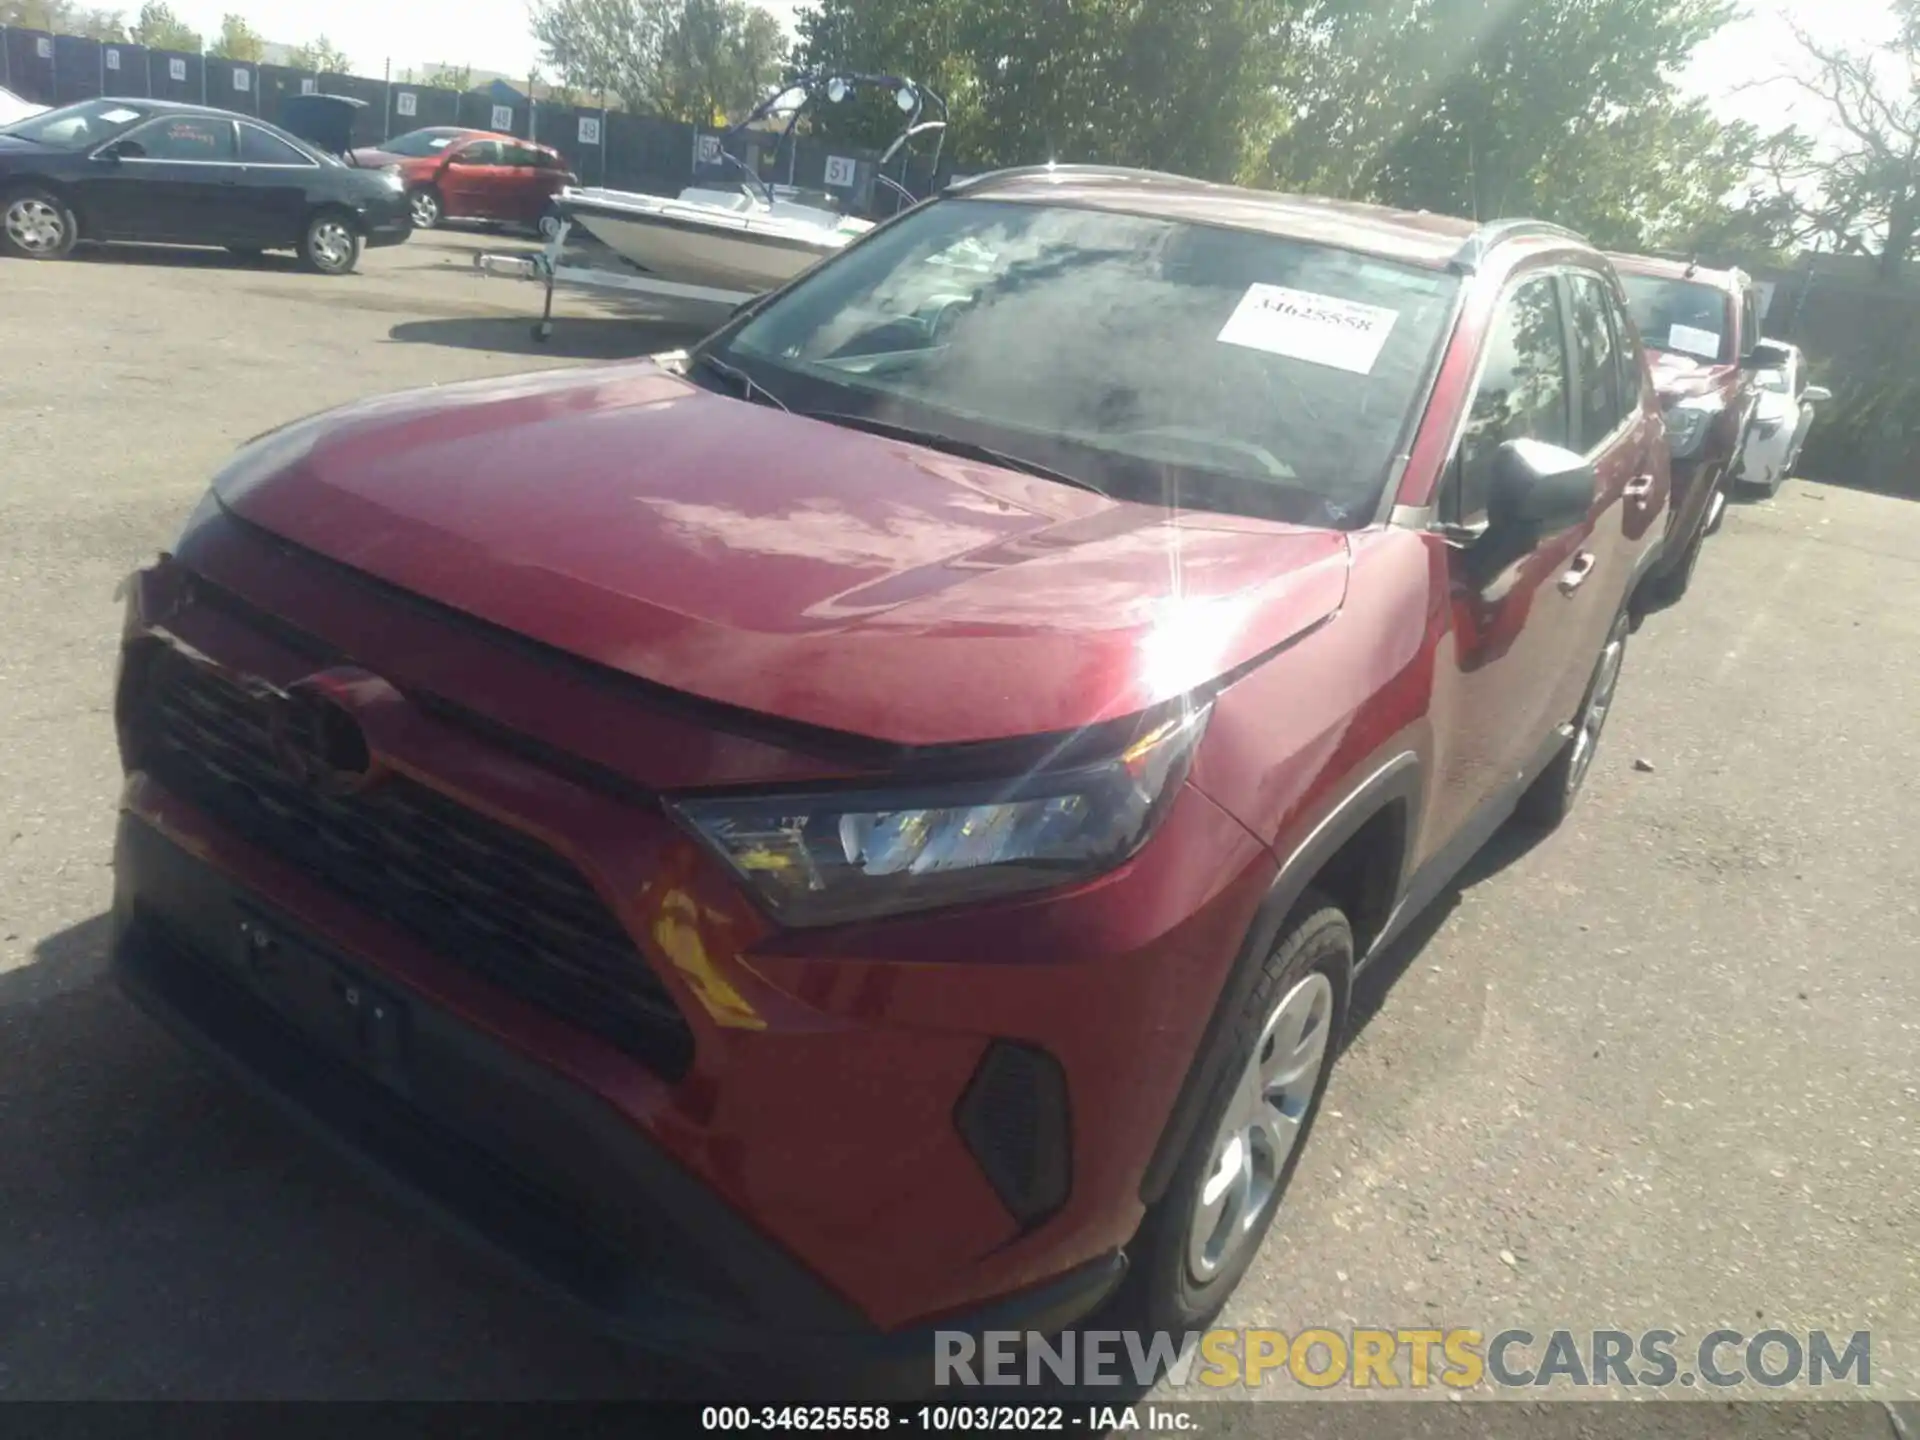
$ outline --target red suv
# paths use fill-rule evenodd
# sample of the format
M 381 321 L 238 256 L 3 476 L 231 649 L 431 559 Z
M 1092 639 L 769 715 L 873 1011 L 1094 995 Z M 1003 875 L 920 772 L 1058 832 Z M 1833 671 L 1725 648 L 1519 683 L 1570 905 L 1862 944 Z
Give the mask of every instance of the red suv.
M 1612 255 L 1634 322 L 1650 353 L 1656 390 L 1665 414 L 1671 452 L 1674 501 L 1665 557 L 1649 594 L 1665 604 L 1679 599 L 1689 586 L 1705 537 L 1716 528 L 1760 393 L 1755 382 L 1754 348 L 1760 338 L 1759 290 L 1740 269 L 1710 270 L 1691 262 L 1639 256 Z
M 537 227 L 548 212 L 550 200 L 561 188 L 578 183 L 564 156 L 552 148 L 507 135 L 445 127 L 432 127 L 393 138 L 380 146 L 352 152 L 357 164 L 395 168 L 407 189 L 414 227 L 428 230 L 447 220 L 507 223 Z
M 1573 233 L 1246 192 L 1138 172 L 1053 167 L 981 177 L 900 216 L 744 312 L 686 356 L 418 390 L 293 423 L 240 451 L 167 556 L 132 580 L 116 712 L 127 776 L 116 858 L 115 964 L 141 1005 L 639 1340 L 714 1357 L 769 1347 L 794 1365 L 847 1356 L 931 1376 L 935 1329 L 1062 1327 L 1125 1288 L 1145 1324 L 1184 1330 L 1225 1301 L 1277 1209 L 1340 1045 L 1351 983 L 1510 814 L 1553 823 L 1582 787 L 1619 677 L 1632 597 L 1665 529 L 1666 455 L 1654 393 L 1610 266 Z

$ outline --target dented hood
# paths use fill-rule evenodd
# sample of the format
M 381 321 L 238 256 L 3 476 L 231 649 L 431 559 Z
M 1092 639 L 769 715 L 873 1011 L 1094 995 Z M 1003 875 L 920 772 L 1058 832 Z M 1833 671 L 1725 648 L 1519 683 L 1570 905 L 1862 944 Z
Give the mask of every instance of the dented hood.
M 247 521 L 356 569 L 603 665 L 720 703 L 911 746 L 1068 730 L 1130 714 L 1197 688 L 1271 651 L 1337 611 L 1346 592 L 1348 552 L 1342 533 L 1126 502 L 713 394 L 647 362 L 470 383 L 386 397 L 296 423 L 247 447 L 215 484 L 224 506 Z

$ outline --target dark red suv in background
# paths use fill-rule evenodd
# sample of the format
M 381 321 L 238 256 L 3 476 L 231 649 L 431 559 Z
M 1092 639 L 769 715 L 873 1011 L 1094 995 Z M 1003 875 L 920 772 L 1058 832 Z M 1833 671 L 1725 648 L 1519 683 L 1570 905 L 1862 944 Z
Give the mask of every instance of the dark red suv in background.
M 351 153 L 358 165 L 396 168 L 407 188 L 414 227 L 428 230 L 447 220 L 506 223 L 538 228 L 558 190 L 578 182 L 564 156 L 554 149 L 508 135 L 446 127 L 428 127 Z
M 1611 268 L 1574 234 L 1247 192 L 1139 172 L 1052 167 L 982 177 L 897 218 L 745 312 L 686 357 L 423 389 L 293 423 L 236 454 L 170 554 L 132 580 L 116 711 L 127 776 L 117 851 L 114 956 L 125 987 L 153 1014 L 639 1341 L 717 1359 L 759 1349 L 796 1368 L 850 1358 L 926 1384 L 935 1329 L 1061 1327 L 1119 1293 L 1142 1325 L 1184 1330 L 1215 1311 L 1246 1269 L 1288 1183 L 1340 1044 L 1352 982 L 1507 817 L 1556 822 L 1586 779 L 1628 644 L 1630 603 L 1664 535 L 1669 478 L 1658 407 Z
M 1761 333 L 1759 292 L 1749 276 L 1737 269 L 1713 270 L 1689 261 L 1612 254 L 1632 316 L 1652 360 L 1654 381 L 1665 416 L 1672 460 L 1673 516 L 1661 572 L 1648 593 L 1662 604 L 1678 600 L 1688 589 L 1705 538 L 1715 527 L 1727 497 L 1759 396 L 1752 357 Z

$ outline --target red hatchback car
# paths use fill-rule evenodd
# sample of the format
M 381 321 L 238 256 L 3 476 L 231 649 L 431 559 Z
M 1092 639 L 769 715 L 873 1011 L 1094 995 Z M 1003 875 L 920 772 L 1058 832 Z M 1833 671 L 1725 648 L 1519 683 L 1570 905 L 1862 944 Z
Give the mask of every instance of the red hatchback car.
M 1612 269 L 1574 234 L 1256 193 L 1138 172 L 1051 167 L 982 177 L 904 214 L 751 307 L 685 357 L 453 385 L 374 400 L 288 425 L 238 452 L 167 557 L 132 579 L 116 711 L 127 775 L 116 860 L 115 961 L 125 987 L 151 1013 L 637 1340 L 714 1359 L 770 1348 L 789 1366 L 850 1359 L 930 1379 L 934 1330 L 1061 1328 L 1122 1291 L 1142 1324 L 1182 1331 L 1217 1309 L 1245 1270 L 1286 1188 L 1341 1041 L 1351 983 L 1510 814 L 1555 822 L 1587 777 L 1668 501 L 1662 420 Z
M 380 145 L 352 152 L 357 164 L 395 168 L 406 185 L 414 227 L 428 230 L 447 220 L 504 223 L 538 227 L 549 212 L 549 201 L 564 187 L 578 182 L 565 157 L 552 148 L 508 135 L 446 127 L 432 127 L 398 136 Z

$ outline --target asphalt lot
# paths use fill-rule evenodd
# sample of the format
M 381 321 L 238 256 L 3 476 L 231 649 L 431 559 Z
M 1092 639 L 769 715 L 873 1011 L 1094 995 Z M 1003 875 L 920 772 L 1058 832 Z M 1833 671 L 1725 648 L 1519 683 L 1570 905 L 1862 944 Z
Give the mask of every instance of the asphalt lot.
M 1682 608 L 1654 618 L 1631 645 L 1621 697 L 1581 810 L 1563 831 L 1524 854 L 1498 844 L 1368 989 L 1369 1020 L 1341 1064 L 1287 1210 L 1223 1324 L 1524 1329 L 1871 1330 L 1875 1395 L 1920 1399 L 1920 562 L 1920 506 L 1799 482 L 1773 502 L 1734 506 Z M 108 706 L 120 577 L 166 545 L 226 453 L 251 434 L 324 406 L 377 391 L 661 349 L 687 334 L 568 298 L 551 347 L 528 340 L 535 289 L 470 273 L 471 239 L 434 236 L 370 255 L 361 277 L 327 281 L 283 263 L 145 250 L 60 265 L 0 264 L 0 792 L 0 1397 L 521 1398 L 655 1393 L 670 1378 L 583 1330 L 575 1319 L 357 1180 L 196 1066 L 125 1004 L 102 976 L 116 769 Z M 1827 1433 L 1889 1434 L 1876 1409 L 1833 1413 Z

